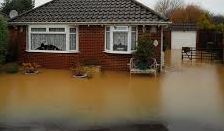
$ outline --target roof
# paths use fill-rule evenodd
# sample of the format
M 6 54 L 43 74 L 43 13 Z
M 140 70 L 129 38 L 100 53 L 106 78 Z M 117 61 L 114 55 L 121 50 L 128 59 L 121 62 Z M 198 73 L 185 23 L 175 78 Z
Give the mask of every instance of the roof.
M 11 23 L 49 23 L 104 23 L 147 23 L 156 24 L 161 23 L 165 24 L 169 23 L 168 20 L 151 9 L 144 5 L 134 0 L 53 0 L 39 7 L 33 9 L 14 18 L 8 21 Z
M 176 24 L 172 24 L 170 28 L 171 28 L 172 31 L 197 31 L 199 29 L 197 25 L 193 23 L 174 23 Z

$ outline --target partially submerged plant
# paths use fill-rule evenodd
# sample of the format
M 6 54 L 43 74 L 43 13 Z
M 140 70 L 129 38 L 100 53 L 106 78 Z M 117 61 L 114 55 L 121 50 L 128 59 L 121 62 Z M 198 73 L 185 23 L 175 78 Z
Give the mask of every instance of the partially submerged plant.
M 137 63 L 136 62 L 136 66 L 140 69 L 144 70 L 148 68 L 150 63 L 149 63 L 152 58 L 155 58 L 156 54 L 155 46 L 153 45 L 153 41 L 149 39 L 145 38 L 143 38 L 139 40 L 138 43 L 137 50 L 134 55 L 135 58 Z
M 84 76 L 86 73 L 85 69 L 81 66 L 77 66 L 79 67 L 72 68 L 73 74 L 73 75 L 78 76 Z
M 24 69 L 24 70 L 26 74 L 34 74 L 39 72 L 38 69 L 38 68 L 41 66 L 35 63 L 24 63 L 22 64 Z
M 6 64 L 4 69 L 6 73 L 14 74 L 19 72 L 19 65 L 16 63 L 8 63 L 10 64 Z
M 93 71 L 91 67 L 85 66 L 81 66 L 79 65 L 71 69 L 73 73 L 74 78 L 75 77 L 86 78 L 92 78 Z

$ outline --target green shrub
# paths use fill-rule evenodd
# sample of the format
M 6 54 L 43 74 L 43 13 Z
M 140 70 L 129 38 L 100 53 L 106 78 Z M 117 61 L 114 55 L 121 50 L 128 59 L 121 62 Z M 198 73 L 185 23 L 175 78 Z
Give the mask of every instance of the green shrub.
M 148 68 L 149 62 L 150 59 L 155 57 L 156 52 L 155 51 L 155 46 L 153 45 L 153 41 L 147 38 L 141 38 L 138 42 L 137 50 L 134 55 L 134 56 L 137 61 L 137 66 L 138 68 L 143 70 Z
M 19 65 L 15 63 L 10 63 L 12 64 L 7 64 L 5 65 L 5 69 L 4 69 L 6 73 L 8 73 L 13 74 L 18 72 L 19 70 Z
M 3 71 L 3 68 L 1 64 L 0 66 L 0 73 L 4 72 Z
M 6 53 L 7 38 L 8 34 L 7 23 L 5 19 L 0 15 L 0 64 L 4 64 L 5 63 Z
M 4 47 L 0 47 L 0 65 L 4 64 L 6 61 L 6 49 L 5 51 Z M 0 44 L 0 46 L 1 46 L 1 45 Z

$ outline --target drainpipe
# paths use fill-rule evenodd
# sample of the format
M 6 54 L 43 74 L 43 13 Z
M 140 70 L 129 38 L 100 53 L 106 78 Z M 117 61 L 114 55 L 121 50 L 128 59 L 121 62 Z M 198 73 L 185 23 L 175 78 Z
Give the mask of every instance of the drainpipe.
M 161 52 L 160 65 L 160 71 L 164 70 L 163 69 L 164 63 L 164 58 L 163 45 L 163 26 L 161 26 Z

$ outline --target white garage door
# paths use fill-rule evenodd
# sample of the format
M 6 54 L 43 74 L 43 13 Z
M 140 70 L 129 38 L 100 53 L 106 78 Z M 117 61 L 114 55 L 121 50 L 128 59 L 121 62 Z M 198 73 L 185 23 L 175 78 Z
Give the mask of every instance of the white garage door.
M 197 35 L 196 31 L 172 31 L 171 36 L 171 48 L 174 49 L 181 49 L 183 47 L 196 47 L 196 39 Z

